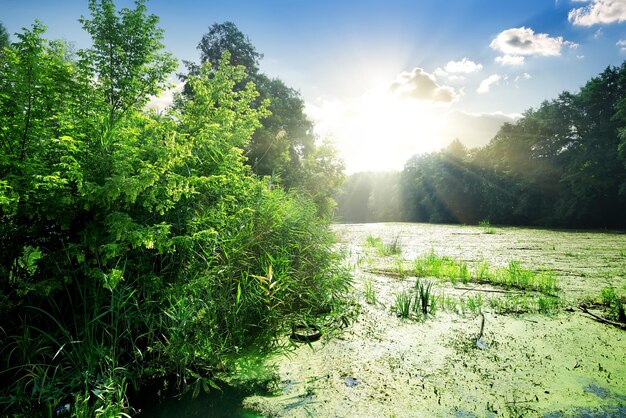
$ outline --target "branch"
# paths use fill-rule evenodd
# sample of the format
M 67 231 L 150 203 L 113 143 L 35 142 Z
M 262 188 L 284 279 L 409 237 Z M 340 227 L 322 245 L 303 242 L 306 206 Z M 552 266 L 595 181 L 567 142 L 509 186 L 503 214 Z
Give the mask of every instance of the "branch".
M 626 331 L 626 324 L 609 320 L 604 318 L 589 311 L 586 307 L 582 306 L 579 306 L 579 309 L 585 313 L 589 315 L 595 320 L 599 322 L 611 325 Z

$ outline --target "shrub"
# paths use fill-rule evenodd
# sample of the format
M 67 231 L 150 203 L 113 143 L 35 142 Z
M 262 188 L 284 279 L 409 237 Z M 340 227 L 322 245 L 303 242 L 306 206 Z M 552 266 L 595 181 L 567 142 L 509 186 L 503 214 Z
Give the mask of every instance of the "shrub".
M 295 192 L 288 193 L 253 175 L 240 150 L 267 114 L 266 104 L 252 105 L 257 95 L 253 85 L 235 89 L 245 76 L 243 67 L 230 67 L 227 55 L 217 68 L 204 67 L 189 81 L 194 97 L 177 97 L 175 106 L 159 115 L 142 110 L 150 94 L 157 94 L 176 61 L 162 52 L 156 17 L 146 15 L 142 0 L 134 8 L 116 13 L 111 1 L 89 2 L 94 18 L 82 22 L 95 39 L 93 49 L 79 52 L 77 61 L 69 61 L 61 43 L 44 41 L 40 25 L 18 36 L 20 40 L 0 56 L 0 125 L 5 127 L 0 164 L 0 247 L 4 249 L 0 255 L 0 313 L 3 344 L 0 350 L 0 401 L 3 415 L 45 416 L 58 404 L 69 402 L 86 415 L 116 416 L 130 411 L 125 388 L 161 378 L 179 390 L 192 382 L 211 384 L 214 373 L 225 368 L 226 358 L 247 347 L 271 348 L 282 328 L 303 317 L 339 314 L 350 279 L 334 251 L 327 222 L 317 217 L 315 205 Z M 115 58 L 111 59 L 104 50 L 114 42 Z

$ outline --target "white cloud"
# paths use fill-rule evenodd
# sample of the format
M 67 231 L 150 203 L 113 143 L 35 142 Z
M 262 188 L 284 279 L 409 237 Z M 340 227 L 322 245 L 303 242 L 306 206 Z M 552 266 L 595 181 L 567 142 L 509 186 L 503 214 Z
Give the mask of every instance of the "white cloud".
M 459 73 L 466 74 L 473 73 L 479 71 L 483 68 L 482 64 L 476 63 L 472 61 L 467 58 L 463 58 L 462 60 L 458 61 L 450 61 L 446 64 L 445 69 L 448 73 Z
M 568 20 L 575 25 L 586 26 L 591 26 L 597 24 L 605 24 L 617 22 L 620 23 L 626 21 L 626 0 L 594 0 L 590 5 L 573 9 L 568 14 Z
M 517 75 L 514 80 L 516 82 L 520 81 L 521 80 L 528 80 L 532 78 L 532 76 L 528 73 L 524 72 L 526 73 L 520 74 L 522 75 Z
M 620 40 L 615 44 L 619 47 L 621 52 L 626 52 L 626 39 L 621 39 L 623 40 Z
M 504 66 L 506 65 L 511 66 L 516 66 L 523 65 L 525 61 L 525 57 L 523 56 L 519 56 L 511 55 L 507 55 L 496 57 L 495 60 L 498 63 Z
M 448 81 L 453 82 L 461 82 L 466 80 L 467 79 L 463 76 L 459 75 L 451 75 L 449 76 L 448 77 Z
M 562 46 L 566 43 L 561 36 L 557 37 L 551 37 L 547 34 L 543 33 L 536 33 L 530 28 L 522 27 L 520 28 L 513 28 L 503 31 L 496 36 L 490 44 L 491 48 L 499 51 L 505 54 L 515 56 L 533 55 L 554 56 L 560 56 Z
M 488 93 L 490 90 L 492 85 L 497 85 L 503 78 L 501 75 L 497 74 L 493 74 L 486 78 L 487 79 L 482 80 L 477 90 L 477 92 L 481 94 Z
M 434 103 L 450 103 L 458 100 L 459 96 L 452 87 L 438 84 L 434 75 L 428 73 L 421 68 L 416 67 L 410 72 L 404 72 L 399 75 L 389 88 L 390 92 L 396 97 L 406 99 L 412 99 Z
M 441 68 L 439 67 L 434 70 L 434 75 L 438 77 L 447 77 L 448 75 L 448 73 Z

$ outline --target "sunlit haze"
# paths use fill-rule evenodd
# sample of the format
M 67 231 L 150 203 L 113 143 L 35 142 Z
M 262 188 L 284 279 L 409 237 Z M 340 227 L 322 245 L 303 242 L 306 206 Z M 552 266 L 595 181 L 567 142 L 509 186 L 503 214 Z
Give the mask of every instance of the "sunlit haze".
M 264 56 L 260 70 L 300 91 L 306 103 L 306 112 L 315 123 L 318 137 L 333 141 L 345 162 L 347 171 L 402 169 L 404 162 L 413 154 L 439 150 L 456 137 L 470 148 L 487 144 L 503 122 L 513 122 L 526 110 L 567 90 L 574 91 L 609 65 L 619 65 L 626 57 L 626 0 L 560 1 L 535 0 L 520 2 L 484 1 L 380 1 L 339 2 L 328 0 L 310 2 L 237 0 L 226 2 L 207 2 L 154 0 L 147 3 L 149 11 L 159 16 L 165 33 L 165 47 L 181 60 L 198 61 L 197 43 L 213 22 L 233 21 Z M 1 19 L 12 35 L 39 19 L 49 27 L 48 36 L 74 40 L 78 48 L 89 42 L 76 19 L 88 14 L 86 1 L 71 0 L 60 3 L 41 0 L 0 0 Z M 115 2 L 121 7 L 133 5 L 127 0 Z M 158 100 L 158 105 L 165 106 L 169 95 Z

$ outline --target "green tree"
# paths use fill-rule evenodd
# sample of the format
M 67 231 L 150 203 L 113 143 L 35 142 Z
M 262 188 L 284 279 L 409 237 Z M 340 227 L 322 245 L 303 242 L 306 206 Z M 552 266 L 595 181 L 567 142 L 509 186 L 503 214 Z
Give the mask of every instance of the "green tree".
M 2 49 L 9 46 L 10 44 L 10 39 L 9 34 L 6 28 L 2 22 L 0 22 L 0 54 L 2 50 Z
M 214 23 L 198 44 L 200 52 L 200 62 L 214 64 L 220 60 L 223 53 L 228 52 L 232 64 L 245 66 L 248 77 L 235 87 L 241 90 L 247 81 L 253 81 L 260 94 L 256 103 L 269 102 L 270 115 L 262 120 L 262 126 L 254 134 L 251 140 L 244 148 L 244 154 L 255 173 L 261 176 L 271 176 L 286 189 L 298 189 L 321 204 L 319 213 L 329 213 L 332 204 L 330 198 L 342 180 L 341 170 L 337 170 L 341 163 L 329 144 L 317 144 L 313 131 L 313 125 L 304 112 L 305 103 L 298 91 L 287 86 L 280 79 L 269 77 L 259 71 L 259 62 L 263 55 L 257 52 L 249 39 L 232 22 Z M 197 72 L 198 66 L 192 63 L 187 63 L 188 75 L 179 75 L 184 80 L 189 75 Z M 193 94 L 187 85 L 184 90 L 188 96 Z M 332 156 L 332 163 L 321 164 L 320 161 L 330 162 Z M 319 182 L 322 177 L 326 177 L 325 181 Z
M 215 23 L 210 27 L 208 32 L 204 34 L 197 47 L 200 52 L 200 59 L 201 63 L 210 63 L 214 69 L 225 52 L 230 52 L 230 64 L 236 66 L 240 65 L 244 66 L 248 75 L 253 76 L 257 74 L 259 69 L 259 62 L 263 58 L 263 54 L 258 53 L 248 37 L 241 32 L 233 22 L 228 21 L 221 23 Z
M 124 8 L 118 13 L 112 0 L 89 0 L 89 8 L 92 14 L 92 19 L 80 18 L 84 29 L 92 36 L 93 42 L 92 48 L 79 54 L 81 58 L 80 67 L 90 76 L 98 80 L 97 84 L 98 100 L 102 100 L 107 107 L 107 115 L 104 126 L 110 132 L 126 112 L 142 108 L 147 102 L 150 96 L 156 96 L 165 86 L 165 78 L 176 68 L 177 63 L 170 53 L 163 52 L 163 31 L 158 26 L 158 16 L 146 14 L 145 0 L 135 0 L 135 9 Z

